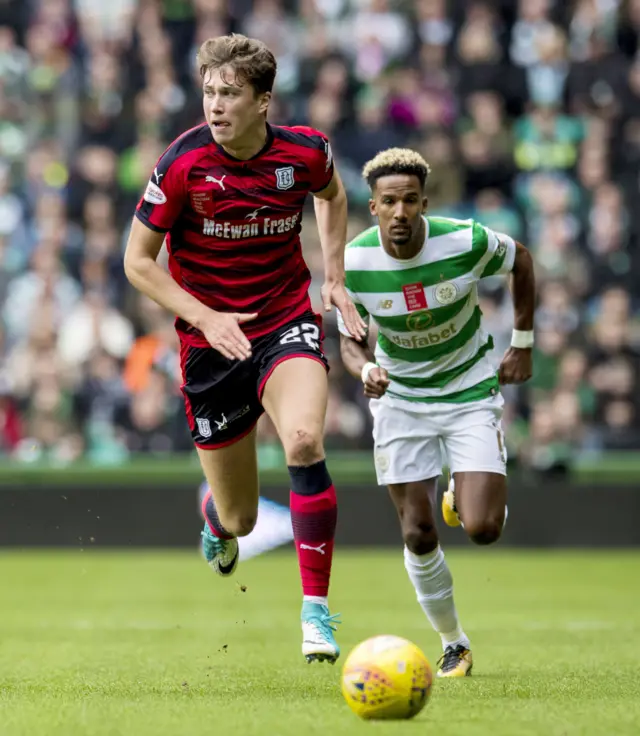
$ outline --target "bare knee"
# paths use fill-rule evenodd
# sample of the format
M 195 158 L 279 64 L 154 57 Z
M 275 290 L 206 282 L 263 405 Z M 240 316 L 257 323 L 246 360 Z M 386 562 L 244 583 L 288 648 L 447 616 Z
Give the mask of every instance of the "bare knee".
M 300 427 L 285 438 L 283 443 L 288 464 L 294 466 L 309 466 L 323 459 L 324 455 L 323 445 L 321 432 L 307 428 Z
M 414 554 L 419 555 L 423 555 L 433 551 L 438 545 L 438 538 L 436 530 L 433 524 L 426 522 L 409 521 L 403 524 L 403 537 L 404 543 L 407 549 Z
M 497 542 L 501 535 L 503 523 L 503 518 L 491 517 L 481 520 L 463 523 L 465 530 L 470 539 L 477 545 L 489 545 Z
M 257 521 L 257 513 L 243 513 L 231 512 L 224 514 L 218 513 L 221 524 L 225 531 L 236 537 L 241 537 L 246 536 L 251 533 L 255 526 Z

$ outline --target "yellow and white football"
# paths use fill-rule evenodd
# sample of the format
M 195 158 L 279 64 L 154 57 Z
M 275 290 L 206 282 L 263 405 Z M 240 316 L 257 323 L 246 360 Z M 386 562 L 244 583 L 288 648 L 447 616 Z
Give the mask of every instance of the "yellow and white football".
M 345 661 L 342 674 L 342 692 L 350 708 L 362 719 L 373 720 L 410 719 L 419 713 L 427 703 L 431 692 L 433 673 L 429 662 L 421 650 L 409 640 L 397 636 L 383 635 L 365 640 L 352 650 Z

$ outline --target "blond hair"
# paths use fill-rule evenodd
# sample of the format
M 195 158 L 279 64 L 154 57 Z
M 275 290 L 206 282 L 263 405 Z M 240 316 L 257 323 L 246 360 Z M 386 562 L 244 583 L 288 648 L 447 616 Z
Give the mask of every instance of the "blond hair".
M 273 54 L 262 41 L 250 38 L 240 34 L 231 34 L 208 39 L 202 44 L 197 55 L 197 61 L 201 78 L 205 78 L 206 72 L 226 66 L 233 68 L 236 79 L 242 83 L 249 83 L 258 94 L 272 91 L 277 69 L 277 63 Z
M 411 149 L 403 148 L 390 148 L 380 152 L 363 167 L 362 174 L 372 191 L 378 179 L 383 176 L 402 174 L 407 175 L 415 175 L 419 180 L 423 189 L 431 169 L 429 165 L 420 154 Z

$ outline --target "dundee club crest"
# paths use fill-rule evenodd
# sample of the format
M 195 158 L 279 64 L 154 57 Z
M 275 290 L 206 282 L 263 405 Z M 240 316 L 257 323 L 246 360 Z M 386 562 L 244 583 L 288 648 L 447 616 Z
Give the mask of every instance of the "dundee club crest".
M 200 434 L 204 438 L 210 438 L 212 435 L 212 431 L 209 419 L 205 418 L 196 418 L 197 427 Z
M 277 188 L 281 190 L 287 190 L 293 187 L 294 183 L 294 170 L 293 166 L 288 166 L 275 169 Z

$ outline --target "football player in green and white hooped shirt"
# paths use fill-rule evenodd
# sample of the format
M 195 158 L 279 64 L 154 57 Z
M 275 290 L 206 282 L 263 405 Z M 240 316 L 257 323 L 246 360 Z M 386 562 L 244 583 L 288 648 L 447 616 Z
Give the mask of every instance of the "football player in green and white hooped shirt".
M 405 565 L 425 614 L 442 639 L 444 652 L 437 675 L 454 678 L 471 673 L 471 645 L 459 622 L 453 598 L 452 578 L 439 545 L 434 518 L 438 477 L 442 472 L 441 443 L 445 448 L 452 480 L 441 505 L 446 523 L 453 527 L 462 523 L 467 534 L 476 544 L 491 544 L 500 537 L 506 513 L 506 455 L 501 423 L 503 404 L 499 384 L 524 382 L 531 377 L 535 288 L 532 258 L 522 245 L 475 222 L 425 216 L 428 204 L 424 192 L 429 167 L 419 154 L 407 149 L 389 149 L 378 154 L 362 171 L 373 193 L 369 208 L 380 224 L 362 233 L 348 245 L 345 256 L 346 286 L 362 317 L 377 322 L 378 338 L 374 356 L 365 341 L 357 342 L 340 322 L 342 360 L 351 374 L 362 379 L 374 421 L 375 465 L 379 484 L 388 486 L 400 519 L 405 547 Z M 512 342 L 497 372 L 487 356 L 493 347 L 492 337 L 483 331 L 477 288 L 480 278 L 510 273 L 515 316 Z

